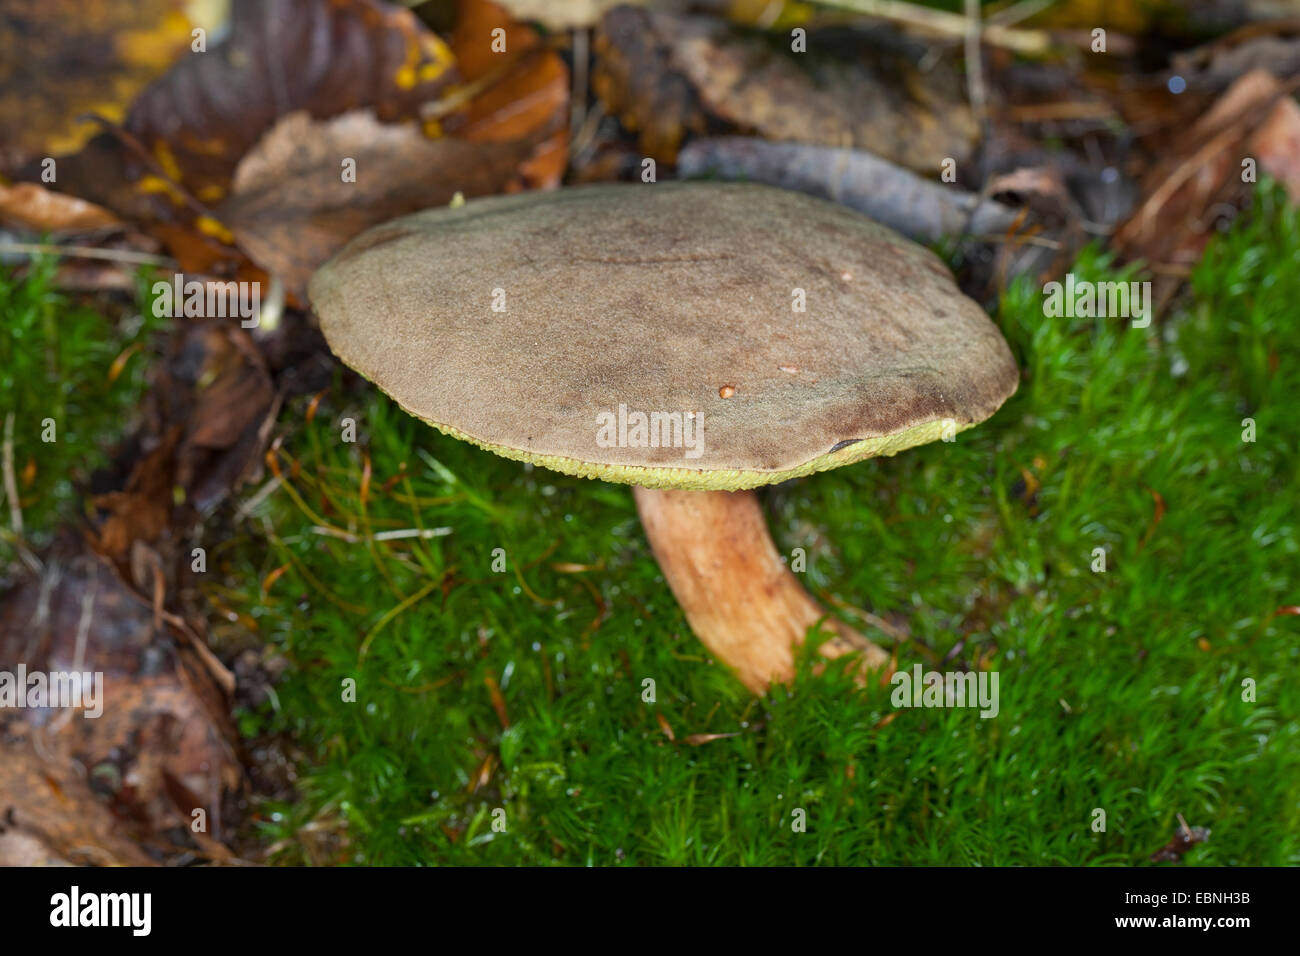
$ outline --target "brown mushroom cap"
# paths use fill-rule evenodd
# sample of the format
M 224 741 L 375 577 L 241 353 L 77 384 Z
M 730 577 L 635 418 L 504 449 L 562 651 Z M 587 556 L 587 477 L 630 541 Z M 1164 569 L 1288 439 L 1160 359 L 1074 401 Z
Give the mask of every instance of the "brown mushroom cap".
M 332 351 L 413 414 L 443 431 L 500 454 L 576 475 L 653 487 L 736 490 L 766 484 L 921 444 L 987 419 L 1017 388 L 1018 370 L 1004 339 L 980 307 L 960 293 L 946 267 L 932 252 L 841 206 L 791 192 L 750 184 L 666 183 L 592 186 L 484 199 L 398 218 L 358 236 L 311 279 L 310 298 Z M 691 432 L 672 434 L 673 413 L 702 430 L 697 457 L 686 454 Z M 635 413 L 663 415 L 649 434 L 637 431 Z M 627 437 L 608 440 L 621 409 Z M 797 290 L 803 290 L 807 311 L 796 311 Z M 661 435 L 677 447 L 648 446 Z

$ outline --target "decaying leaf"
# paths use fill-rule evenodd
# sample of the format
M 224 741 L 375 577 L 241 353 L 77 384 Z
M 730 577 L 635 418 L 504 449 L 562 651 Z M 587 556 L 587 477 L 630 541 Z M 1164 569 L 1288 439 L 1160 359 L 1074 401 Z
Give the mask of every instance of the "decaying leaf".
M 96 496 L 93 504 L 106 513 L 99 527 L 93 534 L 94 545 L 99 552 L 119 564 L 126 564 L 134 541 L 154 541 L 167 528 L 171 514 L 175 450 L 180 437 L 180 426 L 173 426 L 154 449 L 136 462 L 124 490 L 108 492 Z
M 100 129 L 82 118 L 90 112 L 120 122 L 135 95 L 192 47 L 192 28 L 201 25 L 213 30 L 219 24 L 222 3 L 185 0 L 135 0 L 129 3 L 87 3 L 82 0 L 6 0 L 0 19 L 0 169 L 12 171 L 28 161 L 74 152 Z
M 42 573 L 22 577 L 0 603 L 0 668 L 8 672 L 102 674 L 101 683 L 88 682 L 79 708 L 26 697 L 26 706 L 0 709 L 0 863 L 28 861 L 98 864 L 159 862 L 174 854 L 192 851 L 191 824 L 201 815 L 209 851 L 224 853 L 223 800 L 242 784 L 242 771 L 235 755 L 236 733 L 228 715 L 227 696 L 190 640 L 177 632 L 104 561 L 66 541 L 47 556 Z M 192 795 L 178 804 L 177 792 Z M 94 720 L 83 715 L 101 711 Z
M 29 741 L 0 742 L 0 867 L 65 866 L 146 866 L 155 863 L 134 836 L 98 797 L 79 765 L 40 754 Z
M 36 183 L 20 183 L 10 186 L 0 183 L 0 219 L 7 219 L 31 230 L 57 232 L 82 232 L 118 226 L 121 222 L 109 212 L 101 207 L 72 196 L 51 191 Z
M 132 104 L 122 126 L 106 132 L 86 160 L 65 159 L 68 189 L 139 220 L 187 221 L 224 198 L 237 165 L 249 148 L 285 113 L 300 109 L 324 118 L 367 105 L 386 121 L 415 117 L 419 106 L 456 78 L 450 48 L 405 9 L 374 0 L 333 3 L 328 0 L 233 0 L 230 36 L 204 53 L 192 53 L 143 91 Z M 199 225 L 218 238 L 225 238 L 218 221 Z
M 1300 201 L 1300 109 L 1287 88 L 1265 71 L 1255 70 L 1235 82 L 1193 126 L 1169 145 L 1169 159 L 1156 165 L 1143 181 L 1144 202 L 1116 233 L 1115 244 L 1125 257 L 1186 269 L 1198 260 L 1214 228 L 1232 217 L 1245 202 L 1259 173 L 1269 173 L 1283 182 L 1293 201 Z
M 1205 88 L 1220 92 L 1244 75 L 1256 69 L 1262 69 L 1280 78 L 1300 74 L 1300 22 L 1292 18 L 1249 24 L 1211 42 L 1189 51 L 1171 56 L 1171 69 L 1193 88 Z
M 473 94 L 466 103 L 459 135 L 474 141 L 511 141 L 533 133 L 552 122 L 555 111 L 567 105 L 567 70 L 532 28 L 512 20 L 503 8 L 489 0 L 461 0 L 456 28 L 449 41 L 461 76 Z
M 739 732 L 732 732 L 730 733 L 709 733 L 691 734 L 684 738 L 684 743 L 690 746 L 699 746 L 722 739 L 726 739 L 739 736 Z
M 314 120 L 304 111 L 285 116 L 246 156 L 236 172 L 231 196 L 219 207 L 218 216 L 229 226 L 241 247 L 257 262 L 282 280 L 290 292 L 305 302 L 305 284 L 313 271 L 350 239 L 368 227 L 391 218 L 431 206 L 448 204 L 458 191 L 468 198 L 500 192 L 532 153 L 532 141 L 471 143 L 459 138 L 427 139 L 416 124 L 382 124 L 369 111 L 357 111 L 329 120 Z M 340 156 L 356 161 L 356 182 L 344 182 L 339 175 Z
M 558 184 L 566 160 L 568 76 L 563 63 L 532 31 L 486 0 L 464 0 L 453 42 L 456 52 L 405 8 L 377 0 L 234 0 L 230 36 L 204 53 L 189 55 L 139 95 L 120 126 L 110 125 L 78 154 L 60 160 L 59 188 L 87 198 L 144 227 L 164 242 L 184 271 L 259 281 L 268 273 L 283 280 L 292 299 L 301 303 L 307 275 L 344 242 L 378 220 L 448 201 L 457 190 L 469 196 Z M 504 30 L 505 52 L 494 49 L 497 29 Z
M 706 129 L 702 112 L 728 125 L 775 140 L 863 149 L 919 172 L 936 172 L 946 157 L 962 163 L 971 153 L 978 131 L 957 75 L 943 62 L 924 73 L 907 51 L 870 42 L 866 34 L 838 35 L 830 31 L 814 33 L 807 39 L 816 56 L 791 53 L 787 36 L 770 37 L 711 18 L 621 7 L 606 13 L 597 38 L 598 66 L 595 80 L 597 93 L 629 128 L 640 131 L 643 150 L 662 161 L 673 161 L 683 136 Z
M 673 69 L 671 35 L 661 36 L 650 13 L 621 7 L 610 11 L 603 19 L 595 37 L 597 60 L 593 83 L 597 95 L 626 128 L 637 134 L 641 152 L 659 162 L 673 164 L 687 134 L 702 134 L 708 130 L 709 122 L 699 97 L 688 79 Z
M 200 515 L 208 513 L 259 466 L 265 439 L 263 425 L 273 406 L 274 394 L 264 361 L 239 325 L 220 319 L 186 324 L 172 343 L 157 384 L 150 394 L 147 433 L 137 439 L 142 448 L 122 489 L 99 494 L 94 502 L 103 514 L 90 536 L 96 550 L 122 568 L 127 564 L 137 543 L 152 545 L 172 526 L 178 504 Z
M 1208 842 L 1211 833 L 1210 829 L 1201 827 L 1189 827 L 1181 813 L 1176 815 L 1180 825 L 1169 843 L 1151 855 L 1150 860 L 1154 862 L 1181 862 L 1183 855 L 1198 843 Z

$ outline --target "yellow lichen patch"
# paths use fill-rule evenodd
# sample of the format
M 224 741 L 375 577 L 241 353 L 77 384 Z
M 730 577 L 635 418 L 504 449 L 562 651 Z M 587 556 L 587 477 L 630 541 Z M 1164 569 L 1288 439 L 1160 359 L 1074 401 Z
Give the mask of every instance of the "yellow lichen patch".
M 426 62 L 419 68 L 419 78 L 421 82 L 432 82 L 450 70 L 455 64 L 455 57 L 450 47 L 440 37 L 430 34 L 421 35 L 421 42 Z
M 167 142 L 163 140 L 157 140 L 153 146 L 153 153 L 166 176 L 174 182 L 180 182 L 183 177 L 179 164 L 176 159 Z
M 174 204 L 182 206 L 186 205 L 184 193 L 171 181 L 163 177 L 152 174 L 145 174 L 136 182 L 136 188 L 141 192 L 147 194 L 165 194 Z
M 210 216 L 198 216 L 195 221 L 196 228 L 202 233 L 229 245 L 233 245 L 235 241 L 233 233 L 215 218 Z
M 210 184 L 198 189 L 197 198 L 208 204 L 213 204 L 220 201 L 226 192 L 220 184 Z

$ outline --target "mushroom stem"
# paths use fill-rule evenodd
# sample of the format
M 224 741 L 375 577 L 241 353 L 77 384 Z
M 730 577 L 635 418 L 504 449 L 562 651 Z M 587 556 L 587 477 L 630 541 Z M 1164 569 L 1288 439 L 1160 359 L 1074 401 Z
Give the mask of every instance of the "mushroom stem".
M 763 693 L 772 682 L 788 682 L 795 673 L 795 648 L 802 644 L 809 628 L 822 619 L 832 635 L 819 649 L 824 656 L 833 658 L 852 651 L 861 651 L 864 665 L 871 670 L 882 667 L 889 660 L 885 652 L 853 629 L 825 613 L 781 560 L 771 537 L 757 497 L 753 491 L 735 492 L 651 489 L 634 487 L 638 511 L 655 557 L 696 635 L 714 655 L 734 670 L 743 683 L 756 693 Z

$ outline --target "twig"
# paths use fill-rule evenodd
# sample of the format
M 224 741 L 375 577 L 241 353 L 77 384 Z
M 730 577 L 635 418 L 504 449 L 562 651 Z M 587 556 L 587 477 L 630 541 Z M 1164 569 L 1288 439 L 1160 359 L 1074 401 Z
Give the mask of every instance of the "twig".
M 258 506 L 278 488 L 282 480 L 280 476 L 274 476 L 240 506 L 235 515 L 236 522 L 242 520 L 252 513 Z
M 1020 0 L 1022 1 L 990 15 L 985 21 L 991 26 L 1009 26 L 1031 17 L 1054 5 L 1057 0 Z
M 969 28 L 967 16 L 922 7 L 899 0 L 821 0 L 821 4 L 892 21 L 943 36 L 958 38 L 965 37 Z M 980 34 L 980 41 L 1027 54 L 1042 54 L 1050 49 L 1051 39 L 1047 32 L 1017 29 L 995 24 L 986 24 Z
M 588 95 L 589 33 L 586 28 L 573 30 L 572 50 L 573 58 L 573 87 L 569 128 L 571 132 L 579 130 L 582 126 L 586 116 Z
M 160 256 L 126 250 L 102 249 L 84 246 L 25 243 L 0 242 L 0 254 L 7 253 L 34 255 L 48 254 L 63 257 L 109 260 L 141 264 L 164 265 L 175 264 L 176 260 L 170 257 Z
M 1018 234 L 1014 235 L 978 234 L 970 234 L 968 238 L 980 241 L 998 244 L 1012 244 L 1016 245 L 1027 244 L 1055 250 L 1063 248 L 1063 242 L 1039 236 Z
M 11 409 L 6 416 L 4 427 L 3 446 L 3 481 L 5 492 L 9 505 L 11 527 L 16 536 L 21 537 L 24 531 L 23 522 L 14 469 L 13 454 L 13 438 L 15 414 Z
M 317 534 L 336 538 L 351 543 L 361 543 L 368 540 L 383 541 L 415 538 L 428 539 L 445 536 L 451 534 L 453 529 L 449 527 L 441 527 L 425 529 L 412 528 L 384 531 L 368 536 L 360 536 L 331 527 L 321 526 L 313 526 L 311 530 Z
M 987 115 L 985 90 L 983 77 L 980 38 L 981 25 L 979 0 L 963 0 L 967 18 L 967 30 L 965 36 L 965 67 L 968 85 L 968 92 L 974 120 L 983 129 Z

